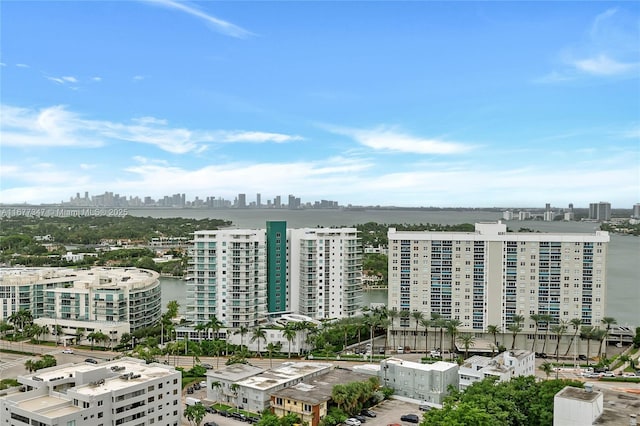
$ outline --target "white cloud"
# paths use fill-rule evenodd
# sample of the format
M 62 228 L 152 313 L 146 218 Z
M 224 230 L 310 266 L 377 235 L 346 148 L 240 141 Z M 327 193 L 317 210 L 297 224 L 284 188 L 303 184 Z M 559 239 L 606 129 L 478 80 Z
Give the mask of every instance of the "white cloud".
M 625 13 L 617 8 L 612 8 L 604 11 L 594 18 L 584 40 L 578 41 L 563 49 L 559 55 L 558 69 L 540 78 L 534 79 L 535 83 L 558 83 L 586 78 L 637 77 L 640 70 L 640 58 L 637 47 L 638 33 L 636 17 Z
M 22 108 L 5 105 L 0 105 L 2 120 L 1 134 L 4 145 L 21 147 L 32 146 L 63 146 L 96 147 L 103 146 L 111 140 L 126 141 L 153 145 L 167 152 L 178 154 L 184 154 L 190 152 L 202 152 L 209 144 L 232 143 L 278 143 L 303 140 L 300 136 L 275 133 L 252 131 L 195 130 L 178 127 L 170 127 L 166 120 L 149 117 L 136 118 L 129 123 L 123 123 L 86 119 L 60 105 L 36 110 Z
M 640 63 L 625 63 L 616 61 L 610 58 L 606 54 L 602 54 L 594 57 L 575 61 L 573 65 L 579 70 L 590 74 L 606 76 L 626 74 L 639 69 Z
M 94 76 L 96 77 L 92 77 L 91 80 L 95 82 L 101 82 L 102 80 L 102 78 L 98 76 Z
M 135 81 L 141 81 L 145 79 L 147 77 L 140 75 L 135 75 L 132 79 Z
M 79 164 L 80 169 L 85 170 L 90 170 L 95 168 L 98 167 L 94 164 L 80 163 L 82 164 Z
M 56 83 L 63 85 L 69 83 L 77 83 L 78 81 L 76 77 L 70 76 L 52 77 L 54 76 L 45 76 L 45 78 Z
M 261 143 L 268 142 L 281 143 L 304 140 L 302 137 L 294 135 L 289 135 L 278 133 L 257 132 L 237 131 L 232 131 L 230 132 L 220 132 L 219 140 L 222 142 L 232 142 Z
M 471 145 L 428 138 L 417 137 L 389 128 L 382 126 L 372 129 L 353 129 L 328 126 L 327 129 L 335 133 L 345 135 L 353 138 L 360 144 L 378 151 L 387 151 L 407 153 L 426 154 L 456 154 L 465 152 L 474 148 Z
M 30 66 L 26 64 L 22 63 L 18 63 L 14 66 L 22 68 L 30 68 Z
M 6 65 L 6 63 L 0 62 L 0 66 L 5 67 Z
M 181 2 L 170 0 L 147 0 L 149 3 L 181 11 L 195 17 L 203 20 L 218 32 L 232 37 L 241 38 L 245 38 L 254 34 L 238 26 L 227 21 L 222 20 L 212 15 L 206 13 L 198 9 Z

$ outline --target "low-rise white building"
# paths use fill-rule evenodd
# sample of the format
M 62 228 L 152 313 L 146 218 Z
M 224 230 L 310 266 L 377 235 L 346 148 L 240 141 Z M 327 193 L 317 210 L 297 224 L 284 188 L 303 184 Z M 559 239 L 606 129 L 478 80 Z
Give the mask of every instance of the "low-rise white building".
M 159 364 L 147 364 L 141 360 L 130 358 L 125 358 L 101 364 L 70 364 L 48 368 L 18 378 L 25 391 L 14 391 L 0 397 L 0 418 L 3 426 L 22 426 L 26 424 L 41 426 L 55 426 L 60 425 L 77 426 L 88 424 L 93 426 L 130 425 L 157 425 L 176 426 L 180 424 L 182 415 L 181 392 L 181 373 L 170 366 Z
M 220 401 L 227 404 L 240 407 L 250 412 L 259 413 L 270 407 L 270 398 L 273 393 L 284 388 L 292 386 L 305 380 L 329 372 L 334 366 L 328 363 L 292 362 L 287 362 L 276 368 L 266 371 L 257 367 L 241 364 L 234 364 L 218 370 L 207 373 L 207 399 Z M 218 382 L 220 386 L 213 386 L 213 382 Z
M 381 361 L 379 376 L 382 386 L 393 388 L 396 395 L 433 404 L 442 404 L 444 398 L 448 393 L 448 386 L 458 387 L 458 364 L 440 361 L 430 364 L 423 364 L 395 358 L 389 358 Z
M 490 376 L 498 377 L 498 381 L 508 381 L 513 377 L 520 376 L 535 375 L 535 355 L 532 351 L 526 350 L 513 350 L 511 351 L 506 351 L 492 358 L 481 356 L 473 356 L 467 359 L 460 367 L 458 372 L 459 376 L 459 389 L 463 390 L 472 384 Z
M 564 388 L 555 395 L 554 402 L 553 426 L 580 426 L 591 425 L 603 414 L 604 396 L 602 392 L 594 389 L 590 384 L 586 384 L 584 389 L 568 386 Z

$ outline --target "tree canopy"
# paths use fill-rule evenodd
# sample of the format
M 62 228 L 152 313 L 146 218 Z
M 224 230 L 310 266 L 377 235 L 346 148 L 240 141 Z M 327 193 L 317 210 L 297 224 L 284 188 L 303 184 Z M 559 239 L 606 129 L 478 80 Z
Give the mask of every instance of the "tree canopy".
M 464 392 L 454 391 L 447 397 L 441 410 L 431 410 L 424 415 L 423 426 L 429 425 L 440 426 L 483 425 L 492 426 L 549 426 L 553 424 L 553 401 L 555 394 L 566 386 L 583 387 L 582 382 L 567 380 L 548 380 L 541 382 L 537 382 L 535 376 L 521 376 L 513 378 L 510 382 L 496 382 L 497 378 L 487 378 L 468 387 Z

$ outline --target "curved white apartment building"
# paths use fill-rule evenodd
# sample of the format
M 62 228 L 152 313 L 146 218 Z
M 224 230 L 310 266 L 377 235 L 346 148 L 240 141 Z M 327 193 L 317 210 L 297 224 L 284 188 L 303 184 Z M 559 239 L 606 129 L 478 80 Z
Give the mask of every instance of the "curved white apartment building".
M 62 327 L 63 338 L 76 335 L 77 328 L 83 328 L 86 334 L 96 331 L 100 331 L 110 336 L 113 344 L 117 343 L 121 335 L 156 324 L 161 314 L 161 291 L 157 272 L 134 268 L 94 268 L 83 270 L 64 268 L 12 268 L 0 270 L 0 320 L 5 321 L 14 313 L 22 309 L 30 311 L 36 323 L 49 326 L 51 333 L 43 337 L 49 340 L 55 340 L 61 337 L 54 334 L 57 326 Z

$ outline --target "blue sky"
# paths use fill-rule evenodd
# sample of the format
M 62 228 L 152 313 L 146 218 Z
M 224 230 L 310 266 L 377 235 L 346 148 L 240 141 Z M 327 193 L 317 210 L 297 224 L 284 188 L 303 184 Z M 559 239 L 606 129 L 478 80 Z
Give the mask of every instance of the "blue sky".
M 640 4 L 636 2 L 216 2 L 155 1 L 5 1 L 0 4 L 0 203 L 40 203 L 66 201 L 77 192 L 104 193 L 158 197 L 185 192 L 188 198 L 213 196 L 231 199 L 244 192 L 249 200 L 261 192 L 263 200 L 295 193 L 303 202 L 324 199 L 361 205 L 447 206 L 565 206 L 572 201 L 577 207 L 603 200 L 625 209 L 640 200 Z

